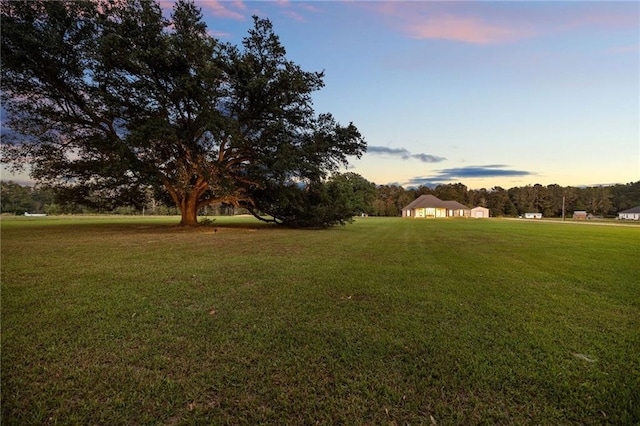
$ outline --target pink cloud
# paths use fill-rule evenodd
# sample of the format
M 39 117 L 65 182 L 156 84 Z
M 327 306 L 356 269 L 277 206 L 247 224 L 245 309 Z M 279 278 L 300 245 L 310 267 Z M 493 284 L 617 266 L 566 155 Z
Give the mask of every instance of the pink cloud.
M 307 22 L 305 16 L 307 12 L 314 13 L 320 12 L 320 9 L 316 6 L 301 2 L 292 2 L 289 0 L 279 0 L 275 2 L 283 11 L 281 13 L 289 18 L 298 22 Z
M 234 8 L 241 10 L 247 10 L 248 8 L 246 4 L 245 4 L 243 0 L 234 0 L 231 2 Z
M 197 5 L 201 7 L 203 11 L 208 11 L 214 16 L 224 18 L 228 18 L 238 20 L 245 20 L 245 15 L 236 10 L 247 10 L 246 6 L 243 1 L 239 0 L 231 2 L 226 2 L 219 0 L 208 0 L 197 2 Z
M 217 39 L 224 38 L 231 38 L 232 35 L 230 33 L 226 32 L 210 30 L 207 30 L 207 34 L 212 37 Z
M 526 38 L 563 33 L 570 31 L 590 31 L 594 29 L 620 30 L 638 27 L 638 8 L 628 7 L 623 3 L 616 2 L 614 7 L 598 2 L 551 3 L 546 7 L 541 7 L 532 2 L 481 2 L 408 1 L 398 2 L 386 1 L 384 2 L 352 2 L 354 6 L 372 12 L 389 27 L 412 38 L 419 39 L 441 39 L 476 44 L 495 44 L 515 42 Z
M 511 28 L 504 26 L 492 25 L 475 18 L 463 18 L 451 16 L 440 16 L 442 17 L 431 18 L 421 22 L 412 22 L 407 24 L 403 29 L 410 37 L 420 39 L 444 39 L 476 44 L 482 44 L 503 43 L 513 41 L 521 38 L 523 34 Z
M 613 53 L 636 53 L 640 51 L 640 44 L 635 44 L 637 45 L 624 46 L 620 46 L 611 48 L 609 51 Z
M 294 11 L 288 10 L 281 13 L 296 21 L 301 22 L 305 22 L 305 18 L 299 13 Z
M 317 7 L 310 4 L 302 3 L 298 6 L 301 8 L 309 12 L 311 12 L 315 13 L 320 12 L 320 9 Z
M 637 14 L 629 13 L 628 14 L 616 13 L 609 11 L 604 11 L 599 8 L 590 9 L 586 8 L 582 12 L 573 16 L 567 18 L 565 28 L 570 29 L 584 27 L 611 29 L 638 28 L 639 22 Z
M 489 44 L 513 42 L 531 34 L 526 28 L 521 20 L 506 19 L 498 14 L 489 14 L 482 10 L 484 5 L 475 4 L 471 5 L 451 2 L 382 2 L 371 4 L 365 4 L 361 6 L 369 9 L 384 20 L 387 25 L 414 39 L 441 39 L 476 44 Z
M 175 3 L 173 0 L 159 0 L 159 4 L 163 10 L 167 11 L 171 11 Z

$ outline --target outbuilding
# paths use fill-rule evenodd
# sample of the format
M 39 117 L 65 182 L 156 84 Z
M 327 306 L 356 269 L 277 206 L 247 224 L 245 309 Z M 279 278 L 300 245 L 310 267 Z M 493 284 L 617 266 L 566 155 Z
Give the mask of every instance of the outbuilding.
M 623 220 L 640 220 L 640 206 L 635 207 L 618 213 L 618 219 Z
M 573 215 L 573 219 L 576 220 L 584 220 L 588 219 L 588 216 L 586 211 L 574 211 Z
M 541 219 L 542 217 L 542 213 L 534 212 L 527 212 L 529 213 L 524 213 L 524 218 L 527 219 Z
M 490 217 L 490 213 L 489 209 L 484 207 L 479 206 L 471 209 L 471 217 L 474 218 L 486 218 Z

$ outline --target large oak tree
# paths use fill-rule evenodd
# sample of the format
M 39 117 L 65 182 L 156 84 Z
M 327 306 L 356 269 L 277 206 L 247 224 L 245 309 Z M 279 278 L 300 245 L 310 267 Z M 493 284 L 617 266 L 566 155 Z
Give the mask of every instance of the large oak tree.
M 323 87 L 323 72 L 307 72 L 289 59 L 269 21 L 254 17 L 254 25 L 239 47 L 226 44 L 210 36 L 199 9 L 192 2 L 178 1 L 169 18 L 164 18 L 159 4 L 151 0 L 2 2 L 2 100 L 7 119 L 3 124 L 3 160 L 18 166 L 30 163 L 33 178 L 40 182 L 104 193 L 116 197 L 152 187 L 165 189 L 182 213 L 182 225 L 197 225 L 197 211 L 208 204 L 222 202 L 245 207 L 256 214 L 282 211 L 277 194 L 310 191 L 347 163 L 348 156 L 361 156 L 367 145 L 354 125 L 341 126 L 330 114 L 315 114 L 311 94 Z M 285 223 L 290 217 L 279 215 Z

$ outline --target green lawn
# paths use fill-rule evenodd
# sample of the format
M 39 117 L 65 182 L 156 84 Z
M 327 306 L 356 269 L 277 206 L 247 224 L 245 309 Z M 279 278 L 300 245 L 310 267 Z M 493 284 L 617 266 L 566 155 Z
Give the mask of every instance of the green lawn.
M 639 424 L 640 409 L 640 227 L 501 220 L 423 220 L 392 218 L 359 218 L 355 224 L 326 230 L 294 230 L 267 226 L 247 218 L 217 218 L 213 225 L 196 229 L 178 229 L 176 218 L 2 218 L 2 284 L 1 421 L 2 425 L 51 424 L 466 424 Z

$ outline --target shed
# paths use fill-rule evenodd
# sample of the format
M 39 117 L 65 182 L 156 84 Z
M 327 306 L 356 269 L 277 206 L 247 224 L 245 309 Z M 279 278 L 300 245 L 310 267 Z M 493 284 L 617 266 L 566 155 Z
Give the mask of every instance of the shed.
M 618 219 L 623 220 L 640 220 L 640 206 L 635 207 L 618 213 Z
M 586 211 L 574 211 L 573 215 L 573 219 L 576 220 L 585 220 L 589 217 L 588 216 Z
M 489 209 L 484 207 L 479 206 L 471 209 L 471 217 L 476 218 L 486 218 L 490 217 L 490 214 Z

